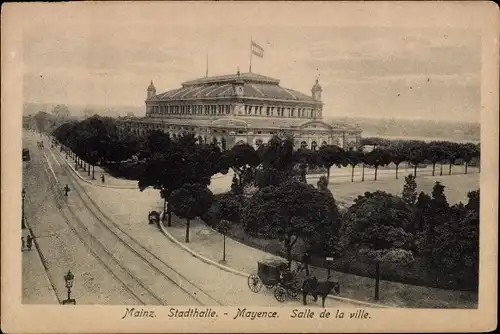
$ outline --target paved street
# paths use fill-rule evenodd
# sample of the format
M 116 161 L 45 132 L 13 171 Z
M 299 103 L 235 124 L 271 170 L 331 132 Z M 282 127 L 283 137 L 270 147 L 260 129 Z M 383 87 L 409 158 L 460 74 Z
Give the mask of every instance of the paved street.
M 90 200 L 83 191 L 80 195 L 78 190 L 81 186 L 90 197 L 101 198 L 100 192 L 109 189 L 86 184 L 71 174 L 63 156 L 56 150 L 51 150 L 46 143 L 44 152 L 39 152 L 35 145 L 37 138 L 30 134 L 25 141 L 32 152 L 32 159 L 26 178 L 26 187 L 35 189 L 35 180 L 37 181 L 36 190 L 27 196 L 26 213 L 28 217 L 37 216 L 41 217 L 33 226 L 34 233 L 39 239 L 40 248 L 47 259 L 49 275 L 58 285 L 56 291 L 61 298 L 65 298 L 63 276 L 69 267 L 75 274 L 74 296 L 79 304 L 130 304 L 139 302 L 102 265 L 96 258 L 101 252 L 96 255 L 91 255 L 88 249 L 74 234 L 66 223 L 49 190 L 48 177 L 53 170 L 61 185 L 68 183 L 72 189 L 66 203 L 96 239 L 92 242 L 98 248 L 98 242 L 102 243 L 134 277 L 169 304 L 194 304 L 192 297 L 187 294 L 183 298 L 178 285 L 194 294 L 195 286 L 204 304 L 209 304 L 208 299 L 212 298 L 213 304 L 271 306 L 281 305 L 270 292 L 252 293 L 248 288 L 246 278 L 226 272 L 202 262 L 172 243 L 153 225 L 148 225 L 146 219 L 148 211 L 152 208 L 139 202 L 132 204 L 125 200 L 131 192 L 141 195 L 144 200 L 159 199 L 157 191 L 147 190 L 143 193 L 130 189 L 111 189 L 118 192 L 116 197 L 106 196 L 105 203 L 99 203 L 103 213 L 91 206 Z M 170 283 L 167 278 L 152 278 L 152 270 L 146 271 L 148 266 L 135 256 L 103 227 L 102 221 L 106 221 L 106 216 L 112 219 L 105 224 L 118 223 L 123 232 L 137 243 L 136 248 L 144 247 L 143 253 L 156 258 L 155 262 L 162 270 L 168 266 L 172 268 L 168 274 L 177 284 Z M 300 305 L 298 300 L 285 303 L 291 305 Z M 337 302 L 329 301 L 329 306 L 333 307 Z M 48 161 L 46 168 L 44 160 Z M 87 236 L 87 242 L 92 237 Z M 81 228 L 76 230 L 82 232 Z

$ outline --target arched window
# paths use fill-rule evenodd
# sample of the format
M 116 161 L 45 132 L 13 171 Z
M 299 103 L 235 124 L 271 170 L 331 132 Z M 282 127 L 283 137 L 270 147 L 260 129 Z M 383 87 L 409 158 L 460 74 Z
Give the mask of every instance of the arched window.
M 301 148 L 307 148 L 308 146 L 307 142 L 303 141 L 302 141 L 300 145 Z
M 327 144 L 326 140 L 325 142 L 324 140 L 321 145 L 322 146 L 326 146 Z
M 258 148 L 263 145 L 263 141 L 261 139 L 257 139 L 255 142 L 255 144 L 257 147 Z
M 317 145 L 316 141 L 313 141 L 311 144 L 311 149 L 312 151 L 316 151 L 317 147 Z

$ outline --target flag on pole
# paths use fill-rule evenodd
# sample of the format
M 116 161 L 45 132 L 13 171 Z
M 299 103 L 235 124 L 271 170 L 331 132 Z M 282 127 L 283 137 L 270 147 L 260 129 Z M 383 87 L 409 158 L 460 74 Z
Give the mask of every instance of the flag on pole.
M 251 41 L 251 50 L 252 54 L 253 54 L 261 58 L 263 57 L 264 51 L 262 47 L 253 41 Z

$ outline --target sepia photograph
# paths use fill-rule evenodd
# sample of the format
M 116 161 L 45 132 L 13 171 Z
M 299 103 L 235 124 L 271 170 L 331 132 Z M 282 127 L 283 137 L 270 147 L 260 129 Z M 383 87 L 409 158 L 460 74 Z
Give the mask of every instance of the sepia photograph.
M 28 3 L 2 6 L 2 254 L 2 330 L 12 332 L 314 332 L 475 331 L 496 329 L 498 192 L 498 6 L 488 2 L 141 2 Z

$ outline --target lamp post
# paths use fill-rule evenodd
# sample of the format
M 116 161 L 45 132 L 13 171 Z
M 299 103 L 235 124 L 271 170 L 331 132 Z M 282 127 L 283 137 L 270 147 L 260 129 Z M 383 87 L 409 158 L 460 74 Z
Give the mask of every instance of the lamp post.
M 66 288 L 67 288 L 67 296 L 68 296 L 66 300 L 63 300 L 63 305 L 69 304 L 76 305 L 76 303 L 75 299 L 71 299 L 70 297 L 71 293 L 71 289 L 73 285 L 74 277 L 74 276 L 69 269 L 69 272 L 64 276 Z
M 22 217 L 21 221 L 22 225 L 22 229 L 24 229 L 26 228 L 25 224 L 25 220 L 24 205 L 26 193 L 25 189 L 23 187 L 22 192 Z

